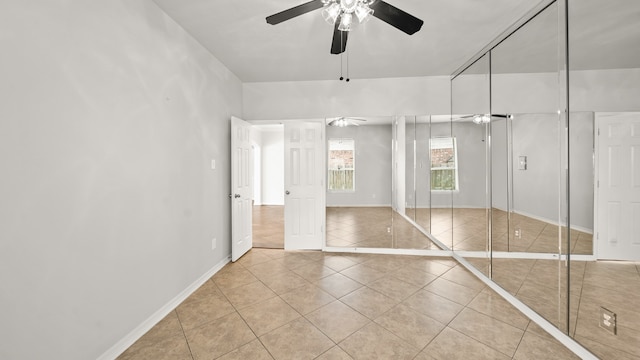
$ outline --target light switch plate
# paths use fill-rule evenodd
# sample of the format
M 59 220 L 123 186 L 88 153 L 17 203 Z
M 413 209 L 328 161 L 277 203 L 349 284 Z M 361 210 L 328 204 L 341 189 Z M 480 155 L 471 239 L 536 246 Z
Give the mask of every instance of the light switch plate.
M 521 170 L 527 170 L 527 156 L 519 156 L 518 161 L 518 169 Z

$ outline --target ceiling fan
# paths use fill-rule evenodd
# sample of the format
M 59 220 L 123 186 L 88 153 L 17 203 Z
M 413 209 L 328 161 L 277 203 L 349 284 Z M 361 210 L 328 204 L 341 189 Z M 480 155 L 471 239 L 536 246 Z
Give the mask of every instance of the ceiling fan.
M 342 53 L 346 50 L 347 36 L 355 19 L 361 23 L 373 16 L 410 35 L 414 34 L 422 28 L 423 21 L 381 0 L 313 0 L 308 2 L 272 15 L 266 18 L 267 23 L 274 25 L 315 10 L 323 8 L 322 14 L 326 21 L 334 25 L 334 30 L 331 48 L 331 54 L 338 54 Z
M 476 124 L 486 124 L 490 122 L 492 118 L 507 118 L 511 116 L 512 115 L 506 114 L 471 114 L 469 115 L 460 116 L 451 120 L 454 121 L 461 121 L 464 119 L 472 118 L 472 122 Z
M 353 118 L 347 117 L 340 117 L 336 118 L 333 118 L 327 119 L 327 126 L 340 127 L 354 126 L 358 126 L 360 125 L 356 122 L 358 121 L 365 122 L 367 121 L 364 119 Z

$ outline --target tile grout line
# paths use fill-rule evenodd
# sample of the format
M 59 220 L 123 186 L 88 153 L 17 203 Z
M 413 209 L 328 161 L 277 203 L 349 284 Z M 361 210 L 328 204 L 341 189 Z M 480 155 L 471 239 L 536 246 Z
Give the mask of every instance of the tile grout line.
M 191 350 L 191 345 L 186 335 L 186 333 L 184 327 L 180 318 L 180 316 L 177 311 L 177 307 L 171 311 L 175 312 L 175 313 L 181 328 L 182 334 L 184 338 L 186 343 L 189 350 L 190 355 L 192 359 L 193 360 L 195 360 L 192 349 Z

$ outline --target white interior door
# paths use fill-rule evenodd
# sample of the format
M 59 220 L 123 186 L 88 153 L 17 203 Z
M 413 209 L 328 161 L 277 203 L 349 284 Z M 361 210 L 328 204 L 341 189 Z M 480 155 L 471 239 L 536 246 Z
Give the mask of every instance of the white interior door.
M 597 200 L 596 215 L 597 257 L 601 259 L 632 260 L 640 260 L 640 113 L 603 113 L 596 115 L 597 137 L 597 180 L 596 184 Z
M 252 248 L 252 187 L 253 171 L 250 160 L 251 148 L 251 125 L 240 119 L 232 117 L 231 122 L 231 177 L 232 191 L 231 195 L 232 201 L 232 261 L 236 261 L 243 255 Z
M 285 144 L 285 250 L 304 249 L 321 249 L 323 241 L 323 230 L 325 218 L 324 155 L 323 130 L 325 125 L 321 122 L 291 122 L 285 124 L 284 130 Z

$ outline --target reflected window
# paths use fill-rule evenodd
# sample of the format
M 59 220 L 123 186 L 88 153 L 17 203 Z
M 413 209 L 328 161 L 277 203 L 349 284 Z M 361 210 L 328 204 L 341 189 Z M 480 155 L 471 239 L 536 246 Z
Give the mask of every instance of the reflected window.
M 337 191 L 355 191 L 355 139 L 350 139 L 343 138 L 339 139 L 329 139 L 328 144 L 328 180 L 327 182 L 328 190 Z
M 431 170 L 431 190 L 458 190 L 457 159 L 456 139 L 452 137 L 444 137 L 442 138 L 434 138 L 430 139 Z

